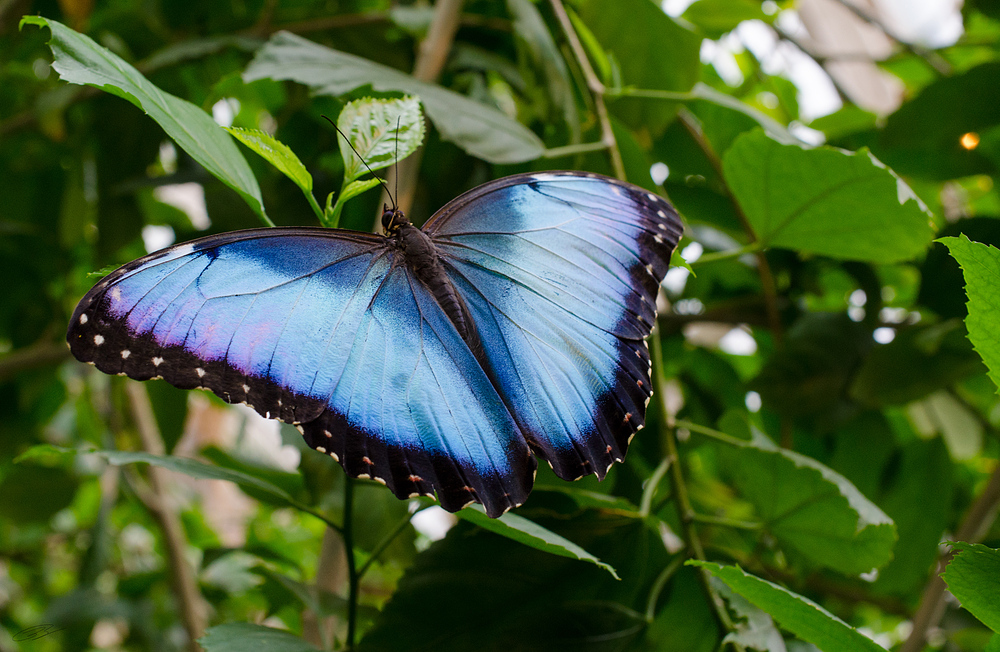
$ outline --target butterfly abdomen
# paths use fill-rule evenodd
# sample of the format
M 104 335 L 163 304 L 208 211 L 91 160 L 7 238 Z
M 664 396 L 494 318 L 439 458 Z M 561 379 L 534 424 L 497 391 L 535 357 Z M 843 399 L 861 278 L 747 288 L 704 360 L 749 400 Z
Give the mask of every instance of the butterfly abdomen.
M 433 243 L 420 229 L 405 221 L 398 229 L 398 237 L 404 253 L 406 263 L 420 282 L 425 284 L 464 340 L 475 350 L 476 339 L 467 309 L 463 304 L 454 285 L 449 278 Z

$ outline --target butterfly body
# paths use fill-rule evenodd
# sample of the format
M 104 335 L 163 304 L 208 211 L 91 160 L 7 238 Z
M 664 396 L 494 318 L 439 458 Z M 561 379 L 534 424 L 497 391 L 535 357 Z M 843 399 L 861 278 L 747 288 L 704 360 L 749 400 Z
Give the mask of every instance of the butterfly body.
M 383 218 L 388 236 L 318 228 L 253 229 L 204 238 L 156 252 L 120 268 L 98 283 L 82 300 L 71 320 L 67 338 L 75 356 L 104 370 L 142 380 L 159 376 L 182 388 L 205 387 L 230 402 L 251 404 L 262 415 L 297 424 L 309 445 L 338 459 L 350 476 L 380 479 L 398 496 L 434 494 L 449 511 L 480 501 L 492 517 L 525 501 L 533 481 L 536 455 L 548 461 L 562 478 L 574 479 L 593 472 L 602 478 L 614 461 L 621 461 L 632 435 L 642 426 L 649 388 L 649 358 L 645 343 L 655 318 L 655 295 L 681 231 L 678 218 L 667 202 L 635 186 L 584 173 L 525 174 L 490 182 L 452 201 L 419 229 L 393 210 Z

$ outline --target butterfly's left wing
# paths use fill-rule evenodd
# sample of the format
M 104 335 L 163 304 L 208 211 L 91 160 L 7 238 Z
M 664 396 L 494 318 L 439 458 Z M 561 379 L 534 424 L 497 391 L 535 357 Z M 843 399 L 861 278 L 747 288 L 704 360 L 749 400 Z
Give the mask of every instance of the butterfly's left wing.
M 338 459 L 350 476 L 380 479 L 401 499 L 413 494 L 436 494 L 442 505 L 453 512 L 471 501 L 481 502 L 492 517 L 524 501 L 532 484 L 535 461 L 508 411 L 464 341 L 428 289 L 415 279 L 388 238 L 332 229 L 276 228 L 242 231 L 199 239 L 146 256 L 110 274 L 86 295 L 74 313 L 67 336 L 74 356 L 105 371 L 143 380 L 159 376 L 181 388 L 205 387 L 232 403 L 247 402 L 262 415 L 298 424 L 309 445 Z
M 656 294 L 682 230 L 678 216 L 668 201 L 630 184 L 588 173 L 557 172 L 517 175 L 482 185 L 446 205 L 423 228 L 434 241 L 449 274 L 471 311 L 481 345 L 478 356 L 531 446 L 566 480 L 593 473 L 603 478 L 613 462 L 622 460 L 632 435 L 643 425 L 645 409 L 650 394 L 650 360 L 645 341 L 654 323 Z

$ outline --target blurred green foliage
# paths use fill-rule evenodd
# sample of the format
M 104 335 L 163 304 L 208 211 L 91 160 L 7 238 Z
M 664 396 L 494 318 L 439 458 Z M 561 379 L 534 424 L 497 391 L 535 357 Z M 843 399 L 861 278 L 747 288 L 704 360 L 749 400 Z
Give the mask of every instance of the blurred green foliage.
M 881 116 L 840 88 L 842 109 L 810 121 L 794 85 L 750 48 L 736 46 L 726 78 L 699 54 L 739 41 L 743 22 L 830 65 L 789 30 L 796 2 L 697 0 L 677 19 L 647 0 L 566 0 L 564 23 L 557 2 L 466 0 L 437 84 L 411 77 L 432 20 L 447 2 L 260 0 L 218 3 L 18 0 L 0 4 L 0 433 L 0 650 L 194 650 L 193 634 L 207 651 L 345 649 L 354 630 L 357 650 L 710 650 L 863 649 L 865 634 L 887 648 L 951 650 L 998 650 L 995 570 L 1000 473 L 996 290 L 1000 237 L 1000 102 L 1000 13 L 990 1 L 965 2 L 963 37 L 940 50 L 900 43 L 868 73 L 890 75 L 901 88 L 900 108 Z M 651 344 L 657 392 L 627 458 L 600 483 L 591 477 L 570 485 L 540 468 L 532 498 L 511 518 L 485 524 L 479 512 L 464 514 L 439 542 L 427 535 L 428 501 L 399 501 L 377 483 L 347 483 L 338 464 L 305 448 L 294 428 L 272 426 L 207 394 L 107 376 L 70 359 L 63 340 L 69 314 L 100 274 L 164 244 L 261 224 L 315 225 L 321 209 L 301 192 L 323 198 L 346 183 L 337 135 L 320 116 L 337 116 L 351 100 L 419 97 L 428 126 L 409 215 L 419 223 L 460 193 L 493 178 L 525 170 L 572 169 L 617 173 L 603 140 L 612 136 L 627 180 L 671 198 L 688 226 L 680 249 L 695 271 L 671 270 Z M 987 544 L 963 547 L 945 578 L 969 611 L 949 601 L 940 620 L 922 616 L 934 593 L 942 540 Z M 340 226 L 369 231 L 379 212 L 379 196 L 371 191 L 342 206 Z M 229 138 L 218 122 L 280 153 L 289 177 Z M 349 534 L 356 575 L 348 571 L 341 533 Z M 566 26 L 589 60 L 581 67 Z

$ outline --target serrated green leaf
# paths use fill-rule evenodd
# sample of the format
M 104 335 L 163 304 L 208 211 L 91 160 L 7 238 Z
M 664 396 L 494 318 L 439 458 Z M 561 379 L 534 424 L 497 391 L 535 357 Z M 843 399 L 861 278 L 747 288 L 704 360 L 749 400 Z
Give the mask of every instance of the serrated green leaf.
M 709 562 L 692 560 L 686 563 L 703 568 L 751 603 L 769 614 L 785 629 L 803 640 L 813 644 L 824 652 L 885 652 L 883 648 L 840 619 L 812 601 L 785 588 L 747 573 L 738 566 L 725 566 Z
M 856 489 L 847 479 L 814 459 L 793 451 L 776 447 L 760 433 L 756 433 L 755 440 L 729 450 L 720 450 L 729 462 L 734 485 L 741 494 L 754 505 L 765 526 L 783 545 L 793 549 L 814 563 L 846 574 L 855 575 L 883 566 L 891 560 L 896 537 L 895 526 L 890 518 Z
M 484 529 L 539 550 L 560 556 L 588 562 L 605 570 L 617 579 L 620 579 L 613 567 L 603 562 L 576 544 L 553 532 L 527 519 L 508 512 L 496 519 L 489 518 L 479 504 L 457 512 L 457 516 Z
M 382 169 L 404 159 L 417 150 L 423 142 L 424 129 L 419 100 L 411 96 L 401 99 L 379 99 L 365 98 L 349 102 L 338 116 L 337 124 L 342 134 L 338 134 L 338 141 L 345 166 L 345 181 L 352 182 L 372 170 Z M 350 145 L 344 139 L 345 134 Z
M 963 235 L 959 237 L 950 237 L 941 239 L 962 268 L 966 284 L 968 315 L 965 321 L 971 342 L 985 363 L 990 377 L 1000 390 L 1000 342 L 997 338 L 997 325 L 1000 321 L 1000 250 L 971 240 Z
M 89 38 L 58 22 L 37 16 L 25 16 L 20 23 L 49 28 L 52 35 L 49 44 L 55 59 L 52 66 L 63 80 L 76 84 L 93 86 L 128 100 L 154 119 L 174 141 L 219 180 L 237 192 L 258 215 L 268 223 L 258 184 L 247 163 L 231 139 L 204 110 L 187 101 L 165 92 L 153 84 L 130 64 Z
M 924 251 L 934 236 L 928 211 L 908 186 L 867 151 L 849 153 L 831 148 L 804 149 L 794 145 L 782 145 L 770 139 L 762 131 L 753 131 L 738 138 L 724 157 L 723 167 L 725 179 L 743 210 L 762 246 L 785 248 L 847 260 L 887 263 L 911 259 Z
M 950 591 L 961 603 L 964 608 L 995 632 L 1000 631 L 1000 583 L 996 582 L 1000 574 L 1000 550 L 993 549 L 984 545 L 958 542 L 952 545 L 958 552 L 952 559 L 945 570 L 943 577 Z
M 313 185 L 312 177 L 299 159 L 291 149 L 267 133 L 258 129 L 250 129 L 227 127 L 227 131 L 241 142 L 268 161 L 300 187 L 303 191 L 311 192 Z
M 544 144 L 535 134 L 519 123 L 493 108 L 436 85 L 419 81 L 409 75 L 363 58 L 334 50 L 287 32 L 278 32 L 257 54 L 244 73 L 244 80 L 251 81 L 264 78 L 295 81 L 310 86 L 317 94 L 338 96 L 366 85 L 380 91 L 397 91 L 419 96 L 429 118 L 444 139 L 453 142 L 472 155 L 492 163 L 515 163 L 536 159 L 544 153 Z
M 247 652 L 247 650 L 268 650 L 268 652 L 317 652 L 318 649 L 303 639 L 287 631 L 250 623 L 225 623 L 208 629 L 198 642 L 206 652 Z

